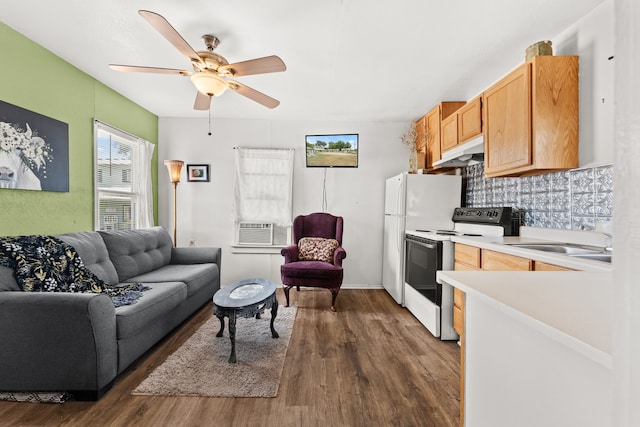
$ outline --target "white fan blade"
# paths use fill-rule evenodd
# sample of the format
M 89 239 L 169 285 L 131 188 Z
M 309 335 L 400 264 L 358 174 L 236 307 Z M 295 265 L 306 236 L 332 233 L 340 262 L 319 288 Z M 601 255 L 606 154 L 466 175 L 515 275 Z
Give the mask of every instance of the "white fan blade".
M 249 60 L 223 66 L 219 68 L 219 71 L 226 72 L 234 76 L 239 76 L 259 74 L 286 71 L 286 66 L 282 60 L 277 56 L 273 55 L 265 57 Z
M 277 107 L 281 102 L 245 85 L 238 82 L 232 81 L 228 81 L 228 88 L 233 91 L 240 94 L 271 109 Z
M 195 61 L 201 63 L 202 61 L 197 53 L 164 17 L 154 12 L 143 10 L 139 10 L 139 14 L 164 37 L 180 51 L 180 53 L 192 61 Z
M 192 74 L 191 71 L 176 69 L 164 68 L 156 67 L 134 66 L 126 65 L 110 64 L 109 67 L 115 70 L 123 72 L 140 72 L 145 73 L 168 74 L 175 74 L 179 75 L 188 76 Z
M 210 106 L 212 96 L 207 95 L 197 91 L 197 92 L 194 104 L 194 109 L 197 110 L 208 110 Z

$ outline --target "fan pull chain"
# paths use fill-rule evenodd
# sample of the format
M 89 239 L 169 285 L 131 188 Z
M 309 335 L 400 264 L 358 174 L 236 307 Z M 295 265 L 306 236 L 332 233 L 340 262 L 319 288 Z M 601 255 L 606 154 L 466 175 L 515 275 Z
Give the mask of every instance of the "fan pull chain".
M 209 130 L 208 135 L 210 136 L 212 135 L 211 128 L 211 103 L 210 101 L 209 108 L 209 120 L 208 124 L 209 126 Z

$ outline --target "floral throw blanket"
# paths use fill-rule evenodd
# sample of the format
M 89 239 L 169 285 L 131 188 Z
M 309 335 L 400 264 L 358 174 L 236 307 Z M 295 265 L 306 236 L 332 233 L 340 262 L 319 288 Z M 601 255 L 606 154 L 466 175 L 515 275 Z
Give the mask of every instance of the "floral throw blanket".
M 72 246 L 53 236 L 37 235 L 30 236 L 0 237 L 0 264 L 13 269 L 17 281 L 22 290 L 26 292 L 49 292 L 104 293 L 110 296 L 116 307 L 133 304 L 142 296 L 142 291 L 150 288 L 139 283 L 116 286 L 111 286 L 102 281 L 86 267 L 77 252 Z

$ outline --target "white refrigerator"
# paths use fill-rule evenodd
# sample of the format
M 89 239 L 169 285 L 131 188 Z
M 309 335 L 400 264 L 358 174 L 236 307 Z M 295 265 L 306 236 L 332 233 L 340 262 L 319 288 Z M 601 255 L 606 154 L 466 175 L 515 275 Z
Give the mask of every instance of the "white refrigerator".
M 462 178 L 458 175 L 439 175 L 411 174 L 403 173 L 386 180 L 385 195 L 384 229 L 383 246 L 383 286 L 397 303 L 404 305 L 404 236 L 406 230 L 453 230 L 452 216 L 455 208 L 461 206 L 461 198 Z

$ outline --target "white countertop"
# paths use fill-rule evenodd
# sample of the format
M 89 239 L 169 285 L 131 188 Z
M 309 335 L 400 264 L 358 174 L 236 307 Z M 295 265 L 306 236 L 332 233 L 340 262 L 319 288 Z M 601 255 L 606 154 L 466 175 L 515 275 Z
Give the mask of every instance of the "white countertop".
M 467 303 L 473 303 L 473 299 L 477 297 L 504 313 L 566 346 L 590 358 L 606 367 L 611 369 L 612 311 L 612 272 L 577 272 L 465 271 L 438 271 L 437 280 L 442 283 L 447 283 L 471 296 Z
M 519 244 L 530 243 L 555 243 L 562 242 L 604 247 L 604 237 L 601 233 L 593 232 L 578 232 L 574 231 L 545 229 L 530 227 L 521 227 L 521 236 L 500 236 L 496 237 L 488 236 L 477 237 L 473 236 L 457 236 L 450 238 L 454 242 L 460 243 L 544 262 L 582 271 L 607 272 L 613 271 L 611 263 L 567 256 L 563 254 L 523 248 L 509 245 L 515 243 Z

